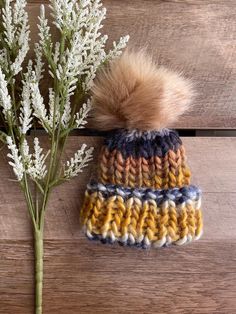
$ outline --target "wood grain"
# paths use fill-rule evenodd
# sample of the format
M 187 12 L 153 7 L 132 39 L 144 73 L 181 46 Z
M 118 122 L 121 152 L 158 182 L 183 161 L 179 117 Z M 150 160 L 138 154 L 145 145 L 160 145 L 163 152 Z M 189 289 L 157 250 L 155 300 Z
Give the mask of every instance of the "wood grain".
M 122 35 L 130 34 L 131 38 L 129 46 L 134 48 L 145 47 L 161 65 L 165 65 L 177 71 L 181 71 L 195 83 L 198 95 L 195 100 L 192 110 L 181 118 L 173 127 L 198 129 L 205 128 L 236 128 L 236 35 L 236 1 L 188 0 L 165 1 L 157 0 L 105 0 L 104 4 L 107 9 L 107 18 L 103 31 L 109 35 L 108 47 Z M 31 1 L 28 7 L 32 32 L 32 43 L 37 37 L 37 31 L 36 24 L 40 1 Z M 48 81 L 46 77 L 44 87 L 48 87 Z M 46 5 L 49 1 L 43 1 Z
M 110 246 L 88 241 L 80 230 L 78 217 L 85 186 L 96 164 L 96 158 L 91 166 L 80 177 L 56 190 L 52 197 L 46 217 L 45 244 L 45 269 L 44 302 L 45 314 L 104 313 L 196 313 L 201 314 L 208 313 L 236 313 L 236 211 L 236 138 L 183 138 L 193 175 L 193 183 L 200 185 L 203 190 L 204 232 L 203 239 L 188 246 L 148 251 L 117 246 Z M 7 314 L 17 313 L 22 314 L 33 313 L 33 284 L 32 280 L 33 258 L 31 231 L 22 196 L 15 182 L 8 181 L 13 178 L 10 167 L 6 163 L 3 152 L 0 152 L 0 196 L 0 313 Z M 82 142 L 96 147 L 98 152 L 102 138 L 86 137 L 71 137 L 66 153 L 67 159 Z

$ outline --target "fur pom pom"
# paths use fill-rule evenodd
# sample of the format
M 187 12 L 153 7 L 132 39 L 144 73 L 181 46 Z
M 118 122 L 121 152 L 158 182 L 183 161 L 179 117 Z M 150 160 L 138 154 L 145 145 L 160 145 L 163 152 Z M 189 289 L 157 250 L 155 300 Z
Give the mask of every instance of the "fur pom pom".
M 92 119 L 94 127 L 101 130 L 109 130 L 119 128 L 147 130 L 158 130 L 167 127 L 189 108 L 193 94 L 191 83 L 177 74 L 162 67 L 157 67 L 153 60 L 142 51 L 134 53 L 126 51 L 120 58 L 113 61 L 98 74 L 92 91 L 93 99 Z

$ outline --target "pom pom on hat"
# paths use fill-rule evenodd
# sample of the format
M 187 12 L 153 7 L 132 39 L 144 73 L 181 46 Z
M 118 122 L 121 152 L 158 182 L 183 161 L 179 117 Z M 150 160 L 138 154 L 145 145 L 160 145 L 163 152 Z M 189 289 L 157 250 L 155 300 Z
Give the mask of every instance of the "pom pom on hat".
M 181 115 L 189 108 L 193 95 L 192 83 L 180 75 L 163 67 L 158 67 L 150 57 L 144 51 L 134 52 L 126 51 L 121 57 L 112 61 L 109 65 L 99 72 L 92 91 L 93 97 L 93 103 L 92 120 L 96 129 L 104 130 L 108 130 L 120 128 L 146 130 L 159 130 L 169 126 Z

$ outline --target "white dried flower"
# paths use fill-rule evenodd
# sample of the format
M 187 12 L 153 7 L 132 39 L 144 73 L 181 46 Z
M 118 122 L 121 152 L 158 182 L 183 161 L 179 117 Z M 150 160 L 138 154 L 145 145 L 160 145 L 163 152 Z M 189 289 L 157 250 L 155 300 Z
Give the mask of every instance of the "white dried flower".
M 3 113 L 5 117 L 6 121 L 7 119 L 7 118 L 13 115 L 12 110 L 11 98 L 8 92 L 7 83 L 5 76 L 0 67 L 0 107 L 4 108 L 3 109 Z
M 38 138 L 36 136 L 34 139 L 34 152 L 32 155 L 30 152 L 29 146 L 27 141 L 28 140 L 24 139 L 21 145 L 21 149 L 22 159 L 25 171 L 33 180 L 41 180 L 46 176 L 47 172 L 45 163 L 46 157 L 43 153 L 43 149 L 40 147 Z
M 22 23 L 28 16 L 26 14 L 25 8 L 27 4 L 27 1 L 25 0 L 16 0 L 14 4 L 13 13 L 13 21 L 14 25 L 17 25 Z
M 93 84 L 93 80 L 95 79 L 97 70 L 102 63 L 107 59 L 107 56 L 105 50 L 104 50 L 106 42 L 109 36 L 105 35 L 96 41 L 96 45 L 92 48 L 93 50 L 93 54 L 89 54 L 84 61 L 85 65 L 83 72 L 83 75 L 85 75 L 85 78 L 82 84 L 83 88 L 85 91 L 89 91 L 91 88 Z
M 50 131 L 49 123 L 49 119 L 47 115 L 47 111 L 45 106 L 44 103 L 43 97 L 41 95 L 39 88 L 39 84 L 37 80 L 36 79 L 35 74 L 36 73 L 32 72 L 32 77 L 33 81 L 30 85 L 31 91 L 32 105 L 34 110 L 33 115 L 38 118 L 40 122 L 43 126 L 47 132 Z
M 32 163 L 31 157 L 33 156 L 30 153 L 30 151 L 28 143 L 26 139 L 24 139 L 21 145 L 21 151 L 24 167 L 26 172 L 29 167 L 31 167 Z
M 5 5 L 3 9 L 2 10 L 2 23 L 4 27 L 5 31 L 4 29 L 5 40 L 6 44 L 10 47 L 8 48 L 12 48 L 13 45 L 15 40 L 15 27 L 13 23 L 13 17 L 11 3 L 13 1 L 9 0 L 5 0 Z
M 29 31 L 27 31 L 27 27 L 25 25 L 24 28 L 22 30 L 22 34 L 18 35 L 20 36 L 18 42 L 20 48 L 17 55 L 15 60 L 12 64 L 11 66 L 11 70 L 13 75 L 17 75 L 22 69 L 22 64 L 29 50 Z
M 67 168 L 64 172 L 64 177 L 65 179 L 69 179 L 78 175 L 78 173 L 82 172 L 82 169 L 88 165 L 88 162 L 92 160 L 92 153 L 94 149 L 93 147 L 90 148 L 86 150 L 87 146 L 86 144 L 83 144 L 81 148 L 75 153 L 74 157 L 70 159 L 71 160 L 66 163 Z
M 26 0 L 16 0 L 13 7 L 11 4 L 12 1 L 6 0 L 4 8 L 2 10 L 2 14 L 3 26 L 5 30 L 3 39 L 9 48 L 9 49 L 17 51 L 17 54 L 14 61 L 10 64 L 10 68 L 13 76 L 19 73 L 22 69 L 22 64 L 24 60 L 29 49 L 29 34 L 28 15 L 25 9 L 26 5 Z
M 8 135 L 6 139 L 7 141 L 7 146 L 11 153 L 8 153 L 7 156 L 11 159 L 13 160 L 8 163 L 11 165 L 16 176 L 18 181 L 21 181 L 23 177 L 24 173 L 24 167 L 22 162 L 22 158 L 20 154 L 19 153 L 18 149 L 14 143 L 13 142 L 12 138 L 9 136 Z
M 78 77 L 77 77 L 81 70 L 82 61 L 81 59 L 81 55 L 80 55 L 82 47 L 80 47 L 80 42 L 79 38 L 76 33 L 71 40 L 71 47 L 70 49 L 66 49 L 62 58 L 61 64 L 58 64 L 56 72 L 57 77 L 62 83 L 66 92 L 68 95 L 73 92 L 76 86 L 77 80 L 78 82 Z
M 34 51 L 35 53 L 35 65 L 34 69 L 35 75 L 36 80 L 39 81 L 43 78 L 43 76 L 42 74 L 44 70 L 43 69 L 44 63 L 43 65 L 42 58 L 43 55 L 42 46 L 37 43 L 36 42 Z
M 41 180 L 46 176 L 47 172 L 45 163 L 46 157 L 42 152 L 43 152 L 43 149 L 40 147 L 38 138 L 36 136 L 34 139 L 34 152 L 32 156 L 32 161 L 30 165 L 27 170 L 27 173 L 35 180 Z
M 38 26 L 39 32 L 40 43 L 44 50 L 47 50 L 51 48 L 52 46 L 52 40 L 50 32 L 50 28 L 48 25 L 48 21 L 45 17 L 45 9 L 44 5 L 41 5 L 40 7 L 40 11 L 39 22 Z
M 57 62 L 58 64 L 60 53 L 60 44 L 61 43 L 57 42 L 55 43 L 55 47 L 53 55 L 53 60 L 56 66 Z
M 29 147 L 28 143 L 26 139 L 24 139 L 21 145 L 21 151 L 23 156 L 29 158 L 27 157 L 31 156 L 29 152 Z
M 92 106 L 91 105 L 91 101 L 89 98 L 86 104 L 85 102 L 80 109 L 78 113 L 76 113 L 76 124 L 77 128 L 84 128 L 84 127 L 87 123 L 87 121 L 85 120 L 88 116 L 89 111 L 90 111 Z
M 108 55 L 107 56 L 108 59 L 114 59 L 116 57 L 120 56 L 122 53 L 122 51 L 126 46 L 129 40 L 130 36 L 128 35 L 125 36 L 120 38 L 119 42 L 117 44 L 114 40 L 113 45 L 113 49 L 109 51 Z
M 6 73 L 8 73 L 8 66 L 7 53 L 7 49 L 5 48 L 1 49 L 0 50 L 0 68 Z
M 69 127 L 69 123 L 71 118 L 71 108 L 70 97 L 68 96 L 65 102 L 64 109 L 61 119 L 61 122 L 64 129 L 67 129 L 65 128 Z
M 27 81 L 23 83 L 22 98 L 20 112 L 19 118 L 20 124 L 20 129 L 21 133 L 25 135 L 30 129 L 32 125 L 32 119 L 33 119 L 32 115 L 31 100 L 31 96 L 30 83 Z
M 52 88 L 49 88 L 49 119 L 48 123 L 52 130 L 53 128 L 53 124 L 56 127 L 58 125 L 60 116 L 59 104 L 58 103 L 55 99 L 55 93 Z
M 69 29 L 72 27 L 71 22 L 71 18 L 74 12 L 74 6 L 76 2 L 76 0 L 52 0 L 51 3 L 50 7 L 52 10 L 53 11 L 52 16 L 54 19 L 54 23 L 59 30 L 61 31 L 64 29 Z

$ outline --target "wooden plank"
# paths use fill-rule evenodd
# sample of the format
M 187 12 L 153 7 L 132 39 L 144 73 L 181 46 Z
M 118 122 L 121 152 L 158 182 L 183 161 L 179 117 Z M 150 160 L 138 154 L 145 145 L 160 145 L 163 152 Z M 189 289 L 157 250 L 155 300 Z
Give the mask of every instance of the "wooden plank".
M 219 243 L 215 245 L 207 245 L 200 242 L 192 247 L 170 249 L 159 252 L 150 252 L 130 250 L 120 247 L 113 248 L 96 244 L 89 245 L 82 239 L 79 243 L 46 241 L 44 299 L 44 314 L 59 313 L 57 314 L 92 313 L 189 313 L 191 312 L 201 314 L 208 313 L 235 313 L 236 307 L 235 301 L 236 285 L 234 245 Z M 1 290 L 0 313 L 9 314 L 14 313 L 25 314 L 32 313 L 33 303 L 32 262 L 32 251 L 28 242 L 18 242 L 5 245 L 6 250 L 13 246 L 15 252 L 15 258 L 7 254 L 1 261 L 1 269 L 3 273 L 3 279 L 0 285 Z M 21 252 L 23 258 L 19 259 L 19 252 Z M 221 258 L 224 253 L 225 259 Z
M 107 8 L 107 18 L 103 31 L 109 35 L 108 48 L 114 40 L 118 39 L 120 35 L 130 34 L 131 38 L 129 46 L 137 48 L 142 47 L 147 47 L 147 49 L 161 65 L 165 65 L 175 70 L 181 71 L 195 83 L 198 94 L 191 111 L 183 116 L 173 127 L 178 128 L 194 128 L 198 129 L 205 128 L 236 128 L 236 39 L 234 35 L 236 31 L 236 1 L 186 0 L 167 1 L 153 0 L 127 0 L 123 1 L 105 0 L 104 4 Z M 31 1 L 29 4 L 30 20 L 32 28 L 32 34 L 33 42 L 37 37 L 37 29 L 35 25 L 41 1 Z M 43 86 L 48 86 L 47 78 Z M 49 1 L 43 1 L 46 5 Z
M 79 211 L 85 187 L 90 175 L 96 166 L 96 158 L 89 168 L 77 179 L 57 189 L 52 197 L 46 217 L 45 244 L 45 272 L 44 295 L 45 314 L 84 313 L 190 313 L 236 313 L 236 232 L 235 228 L 236 220 L 236 180 L 236 138 L 183 138 L 193 175 L 193 183 L 200 184 L 203 190 L 204 234 L 202 239 L 188 246 L 148 251 L 101 244 L 88 241 L 84 236 L 79 226 Z M 13 178 L 10 166 L 8 167 L 2 150 L 0 156 L 0 171 L 1 175 L 0 188 L 1 199 L 0 206 L 0 313 L 9 314 L 13 313 L 24 314 L 32 313 L 33 303 L 33 257 L 31 231 L 22 196 L 16 183 L 8 180 Z M 67 159 L 83 142 L 95 146 L 98 153 L 102 138 L 84 137 L 71 137 L 66 152 Z

